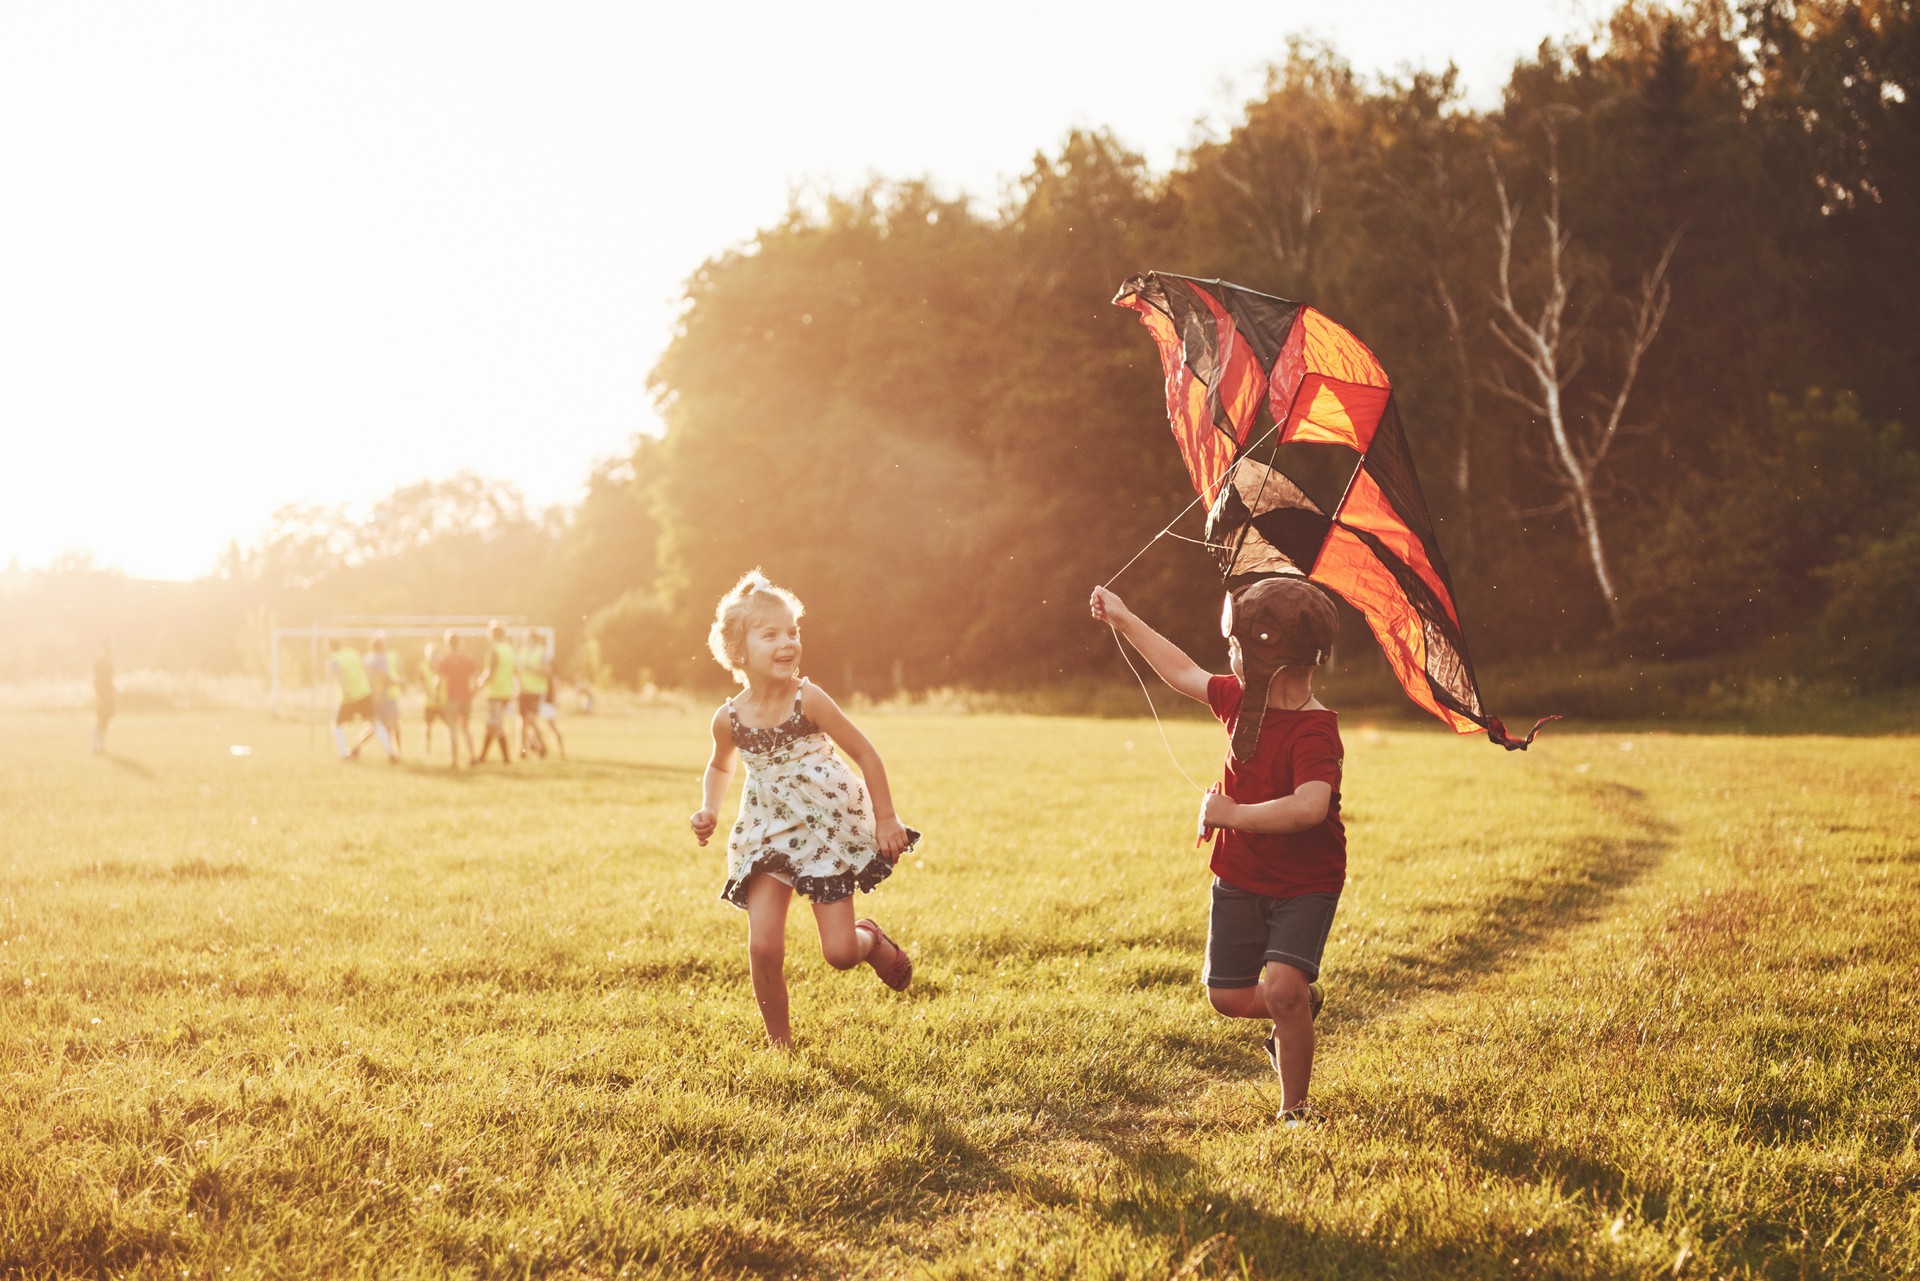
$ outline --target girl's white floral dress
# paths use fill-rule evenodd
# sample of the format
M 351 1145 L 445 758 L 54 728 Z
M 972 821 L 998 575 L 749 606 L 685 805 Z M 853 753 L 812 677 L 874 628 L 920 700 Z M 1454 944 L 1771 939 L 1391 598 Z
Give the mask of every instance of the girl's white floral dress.
M 743 726 L 731 699 L 726 704 L 733 740 L 747 768 L 740 809 L 728 841 L 728 878 L 721 897 L 744 909 L 747 878 L 757 873 L 772 874 L 815 903 L 832 903 L 851 897 L 855 890 L 870 891 L 892 874 L 894 864 L 879 853 L 871 802 L 864 782 L 835 752 L 831 740 L 804 712 L 798 692 L 791 715 L 779 725 L 764 729 Z M 910 850 L 921 835 L 908 828 Z

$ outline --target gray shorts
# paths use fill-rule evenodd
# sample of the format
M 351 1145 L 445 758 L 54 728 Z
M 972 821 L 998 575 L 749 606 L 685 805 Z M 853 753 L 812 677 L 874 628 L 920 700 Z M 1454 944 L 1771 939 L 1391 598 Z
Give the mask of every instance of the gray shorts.
M 1239 889 L 1216 878 L 1213 882 L 1204 984 L 1211 988 L 1243 988 L 1256 986 L 1265 963 L 1282 962 L 1303 971 L 1310 981 L 1318 978 L 1321 960 L 1339 897 L 1339 893 L 1315 893 L 1276 899 Z

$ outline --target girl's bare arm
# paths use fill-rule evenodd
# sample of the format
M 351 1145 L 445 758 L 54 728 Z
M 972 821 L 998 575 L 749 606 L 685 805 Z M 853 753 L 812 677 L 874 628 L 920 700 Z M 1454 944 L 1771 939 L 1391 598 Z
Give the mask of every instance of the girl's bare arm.
M 716 711 L 711 727 L 714 746 L 702 781 L 702 808 L 691 817 L 690 825 L 700 845 L 705 846 L 717 827 L 719 808 L 724 801 L 731 779 L 737 752 L 732 742 L 729 721 L 724 707 Z
M 802 688 L 803 710 L 847 755 L 861 772 L 874 806 L 877 838 L 881 853 L 889 859 L 896 857 L 906 846 L 905 830 L 896 814 L 884 765 L 870 741 L 847 717 L 834 700 L 816 685 L 809 682 Z

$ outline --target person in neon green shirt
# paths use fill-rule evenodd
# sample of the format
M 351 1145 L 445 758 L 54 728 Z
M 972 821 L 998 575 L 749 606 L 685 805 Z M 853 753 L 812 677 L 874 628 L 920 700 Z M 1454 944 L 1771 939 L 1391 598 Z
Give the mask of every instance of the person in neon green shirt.
M 368 741 L 377 736 L 391 761 L 397 761 L 397 754 L 385 728 L 376 718 L 372 685 L 364 660 L 358 651 L 339 638 L 332 638 L 328 643 L 330 652 L 328 665 L 339 685 L 341 698 L 332 729 L 336 749 L 342 762 L 356 759 L 360 750 Z M 371 728 L 353 747 L 349 748 L 345 726 L 350 719 L 368 722 Z
M 420 678 L 425 697 L 424 719 L 425 749 L 430 754 L 432 730 L 436 721 L 446 725 L 446 679 L 438 670 L 439 649 L 435 643 L 430 642 L 425 645 L 420 673 Z
M 522 752 L 535 751 L 544 759 L 548 750 L 542 725 L 552 733 L 561 758 L 565 759 L 565 747 L 557 722 L 557 709 L 554 701 L 555 685 L 550 654 L 546 644 L 530 630 L 522 634 L 517 668 L 520 686 L 519 711 L 522 728 Z
M 487 721 L 481 749 L 476 761 L 484 763 L 496 739 L 499 744 L 503 762 L 512 764 L 511 750 L 505 727 L 509 709 L 515 697 L 516 651 L 501 623 L 494 621 L 489 626 L 491 642 L 486 664 L 479 681 L 487 702 Z

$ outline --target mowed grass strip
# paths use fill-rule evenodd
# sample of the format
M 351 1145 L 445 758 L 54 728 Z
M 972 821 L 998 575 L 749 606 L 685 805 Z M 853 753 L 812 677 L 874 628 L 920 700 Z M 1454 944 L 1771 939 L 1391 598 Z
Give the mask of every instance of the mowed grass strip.
M 1189 826 L 1196 798 L 1169 765 L 1151 723 L 995 716 L 867 716 L 924 849 L 863 905 L 916 953 L 916 983 L 904 997 L 824 966 L 804 906 L 792 914 L 789 962 L 798 1053 L 766 1051 L 746 980 L 744 916 L 717 901 L 724 854 L 691 843 L 705 719 L 667 714 L 568 721 L 573 759 L 451 775 L 438 763 L 338 765 L 308 725 L 216 714 L 122 718 L 108 758 L 90 756 L 84 717 L 0 717 L 0 1275 L 922 1276 L 1894 1276 L 1919 1270 L 1920 754 L 1913 740 L 1552 733 L 1524 757 L 1442 734 L 1346 727 L 1351 876 L 1329 948 L 1315 1095 L 1327 1124 L 1283 1130 L 1257 1026 L 1213 1016 L 1198 989 L 1208 881 Z M 1220 731 L 1188 721 L 1168 730 L 1196 778 L 1217 771 Z

